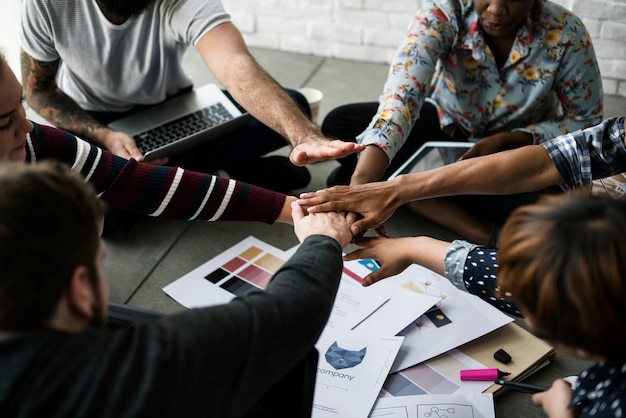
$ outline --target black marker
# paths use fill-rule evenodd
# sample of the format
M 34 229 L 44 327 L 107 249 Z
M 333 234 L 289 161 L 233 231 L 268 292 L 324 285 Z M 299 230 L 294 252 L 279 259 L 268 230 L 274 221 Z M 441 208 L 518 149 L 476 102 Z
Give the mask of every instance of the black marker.
M 527 393 L 535 393 L 542 392 L 547 390 L 549 388 L 536 385 L 528 384 L 512 381 L 501 379 L 494 380 L 495 383 L 514 390 Z

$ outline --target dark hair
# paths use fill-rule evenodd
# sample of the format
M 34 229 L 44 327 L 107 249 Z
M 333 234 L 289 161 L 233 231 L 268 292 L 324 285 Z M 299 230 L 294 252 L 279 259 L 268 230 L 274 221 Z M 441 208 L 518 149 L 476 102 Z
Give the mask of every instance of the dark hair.
M 626 358 L 626 200 L 576 194 L 547 197 L 536 204 L 516 209 L 501 230 L 499 261 L 499 280 L 500 294 L 517 302 L 524 313 L 533 319 L 534 326 L 551 340 L 600 356 L 620 360 Z
M 4 330 L 29 330 L 45 328 L 50 320 L 75 268 L 81 265 L 87 267 L 94 289 L 98 289 L 98 277 L 94 262 L 100 245 L 99 230 L 104 212 L 104 204 L 97 197 L 94 188 L 60 162 L 44 162 L 35 165 L 13 162 L 3 162 L 0 166 L 0 265 L 2 269 L 0 275 L 0 328 Z

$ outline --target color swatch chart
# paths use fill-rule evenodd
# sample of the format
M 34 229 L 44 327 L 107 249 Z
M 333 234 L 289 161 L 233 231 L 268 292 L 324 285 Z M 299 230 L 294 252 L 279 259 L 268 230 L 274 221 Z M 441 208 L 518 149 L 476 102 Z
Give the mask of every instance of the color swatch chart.
M 265 289 L 273 275 L 278 271 L 285 261 L 273 254 L 267 252 L 257 246 L 252 245 L 233 257 L 217 268 L 206 275 L 205 279 L 237 296 L 245 294 L 253 290 Z
M 205 263 L 163 288 L 167 294 L 187 308 L 210 306 L 228 302 L 237 296 L 243 295 L 252 291 L 266 288 L 272 277 L 281 267 L 287 258 L 285 252 L 253 237 L 248 237 Z

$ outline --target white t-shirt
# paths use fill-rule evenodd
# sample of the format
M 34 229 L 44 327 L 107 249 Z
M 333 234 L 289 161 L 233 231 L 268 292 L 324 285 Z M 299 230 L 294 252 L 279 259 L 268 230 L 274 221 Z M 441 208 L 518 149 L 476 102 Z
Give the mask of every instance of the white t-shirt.
M 100 111 L 125 111 L 137 105 L 159 103 L 170 95 L 193 84 L 181 67 L 182 55 L 189 46 L 194 45 L 209 29 L 231 20 L 219 0 L 161 0 L 153 3 L 140 15 L 130 19 L 122 25 L 114 25 L 104 17 L 95 0 L 23 0 L 21 39 L 23 49 L 35 59 L 47 62 L 61 60 L 57 81 L 58 86 L 85 110 Z

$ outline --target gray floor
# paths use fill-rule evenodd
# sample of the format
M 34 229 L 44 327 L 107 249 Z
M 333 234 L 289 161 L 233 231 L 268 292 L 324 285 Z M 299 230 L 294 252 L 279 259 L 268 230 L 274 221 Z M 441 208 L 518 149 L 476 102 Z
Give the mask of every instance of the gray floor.
M 211 223 L 144 219 L 135 224 L 126 237 L 122 230 L 105 240 L 107 255 L 105 269 L 109 282 L 113 301 L 169 313 L 185 309 L 162 292 L 163 287 L 251 234 L 281 249 L 287 249 L 298 243 L 290 226 L 278 224 L 272 226 L 254 223 L 219 222 Z M 254 49 L 253 53 L 261 65 L 285 87 L 296 88 L 307 86 L 318 88 L 325 94 L 320 110 L 320 120 L 334 107 L 345 103 L 376 100 L 381 90 L 387 71 L 387 65 L 363 63 L 258 49 Z M 454 237 L 450 232 L 399 209 L 386 225 L 391 236 L 401 236 L 425 234 L 449 240 Z M 540 409 L 531 404 L 529 395 L 518 393 L 507 393 L 495 401 L 498 417 L 520 417 L 543 416 Z M 527 380 L 532 383 L 547 385 L 556 377 L 576 374 L 585 366 L 584 362 L 558 356 L 552 364 Z M 197 85 L 212 79 L 195 52 L 191 51 L 185 58 L 186 67 Z M 311 165 L 313 180 L 307 190 L 324 187 L 327 174 L 338 164 L 334 160 Z M 608 97 L 606 116 L 623 115 L 626 108 L 626 98 Z M 289 152 L 287 148 L 280 152 Z

